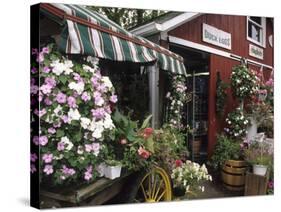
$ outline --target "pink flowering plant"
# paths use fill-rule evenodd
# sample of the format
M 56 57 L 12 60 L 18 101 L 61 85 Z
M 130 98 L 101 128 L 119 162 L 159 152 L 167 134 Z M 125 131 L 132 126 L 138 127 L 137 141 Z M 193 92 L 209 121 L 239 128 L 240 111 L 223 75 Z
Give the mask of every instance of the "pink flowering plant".
M 97 175 L 96 167 L 98 163 L 104 160 L 104 154 L 107 150 L 106 140 L 109 140 L 114 132 L 115 127 L 111 118 L 112 106 L 118 101 L 112 84 L 108 77 L 101 75 L 97 61 L 90 57 L 83 61 L 84 64 L 78 63 L 62 55 L 56 50 L 54 46 L 50 45 L 39 51 L 35 49 L 33 53 L 37 55 L 36 59 L 40 66 L 39 73 L 39 77 L 40 81 L 39 85 L 31 84 L 31 93 L 37 94 L 40 107 L 34 111 L 34 115 L 40 119 L 40 127 L 39 136 L 32 137 L 33 145 L 40 146 L 40 156 L 32 154 L 31 161 L 40 160 L 40 175 L 43 179 L 48 178 L 54 180 L 55 183 L 61 183 L 65 184 L 74 181 L 83 180 L 88 182 L 94 180 Z M 32 74 L 37 74 L 32 68 Z M 37 170 L 32 169 L 33 173 Z

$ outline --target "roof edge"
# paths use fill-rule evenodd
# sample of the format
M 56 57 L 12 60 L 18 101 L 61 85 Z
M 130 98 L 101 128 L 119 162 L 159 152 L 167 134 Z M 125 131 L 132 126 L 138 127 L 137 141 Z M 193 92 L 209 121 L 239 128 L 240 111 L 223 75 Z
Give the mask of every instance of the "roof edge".
M 151 22 L 131 30 L 130 32 L 136 35 L 146 36 L 149 35 L 159 32 L 169 31 L 177 27 L 182 24 L 192 20 L 201 15 L 203 14 L 201 13 L 185 12 L 187 13 L 180 14 L 177 16 L 169 20 L 162 23 L 161 24 L 154 21 Z

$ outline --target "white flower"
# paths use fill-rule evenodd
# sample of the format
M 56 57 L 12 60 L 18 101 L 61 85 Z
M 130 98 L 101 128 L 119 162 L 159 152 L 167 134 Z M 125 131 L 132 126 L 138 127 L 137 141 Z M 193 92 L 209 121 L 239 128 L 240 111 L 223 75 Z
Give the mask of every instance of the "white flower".
M 91 120 L 85 117 L 84 117 L 80 118 L 81 123 L 80 121 L 80 123 L 83 129 L 87 129 L 89 126 L 91 122 Z
M 108 114 L 106 114 L 105 116 L 104 125 L 105 130 L 106 129 L 110 129 L 110 130 L 114 128 L 115 127 L 112 120 L 110 115 Z
M 78 110 L 76 109 L 70 108 L 69 113 L 68 111 L 68 116 L 70 120 L 70 121 L 75 120 L 79 120 L 81 116 Z
M 80 96 L 84 90 L 84 83 L 82 82 L 77 82 L 79 83 L 74 82 L 70 82 L 72 83 L 69 83 L 68 87 L 73 90 L 77 91 L 77 92 Z
M 201 188 L 202 192 L 206 191 L 205 190 L 205 187 L 203 185 Z
M 99 59 L 95 57 L 89 56 L 88 56 L 86 60 L 88 61 L 86 62 L 89 62 L 96 68 L 99 62 Z
M 77 154 L 82 155 L 84 153 L 83 146 L 79 145 L 77 148 Z
M 73 147 L 74 146 L 72 142 L 65 136 L 61 138 L 61 142 L 65 144 L 66 145 L 65 148 L 66 151 L 70 151 Z
M 56 61 L 51 61 L 53 62 L 49 65 L 52 67 L 52 72 L 58 76 L 59 75 L 65 70 L 65 66 L 64 63 L 60 63 L 59 60 L 54 60 Z
M 65 66 L 64 72 L 67 76 L 68 75 L 74 71 L 71 69 L 73 66 L 73 64 L 71 60 L 65 60 L 64 64 Z
M 88 129 L 93 132 L 92 135 L 93 138 L 100 139 L 102 136 L 102 134 L 104 130 L 103 124 L 104 125 L 102 120 L 101 120 L 97 122 L 96 122 L 93 120 L 90 125 Z
M 56 160 L 60 160 L 64 157 L 63 154 L 58 155 L 60 156 L 54 156 L 53 159 Z
M 166 98 L 169 98 L 171 94 L 172 93 L 168 92 L 167 91 Z
M 102 77 L 102 79 L 101 79 L 106 87 L 110 89 L 113 87 L 112 83 L 109 78 L 110 77 Z
M 83 65 L 83 70 L 85 70 L 87 72 L 95 73 L 96 71 L 97 70 L 87 65 Z
M 54 114 L 59 117 L 62 115 L 61 113 L 62 109 L 62 108 L 59 104 L 54 110 Z

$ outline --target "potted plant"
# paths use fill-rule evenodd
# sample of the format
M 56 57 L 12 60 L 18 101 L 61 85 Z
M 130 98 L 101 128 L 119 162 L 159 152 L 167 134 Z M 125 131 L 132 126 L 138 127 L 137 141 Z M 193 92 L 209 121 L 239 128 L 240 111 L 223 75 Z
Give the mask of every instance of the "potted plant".
M 33 119 L 40 119 L 40 135 L 32 134 L 32 145 L 40 147 L 39 154 L 32 152 L 32 173 L 39 172 L 41 184 L 45 184 L 49 187 L 49 182 L 58 186 L 64 186 L 73 183 L 91 182 L 96 179 L 97 175 L 95 168 L 104 158 L 105 143 L 103 141 L 109 137 L 114 131 L 115 127 L 112 123 L 110 106 L 118 101 L 115 94 L 115 90 L 109 78 L 101 75 L 101 71 L 98 64 L 93 64 L 85 59 L 82 63 L 72 58 L 60 53 L 55 45 L 49 45 L 40 49 L 34 49 L 34 60 L 38 61 L 40 66 L 39 70 L 33 70 L 31 77 L 31 81 L 32 99 L 41 107 L 35 109 L 32 115 Z M 36 170 L 34 164 L 39 161 L 40 163 L 40 168 Z M 104 89 L 97 89 L 103 86 Z
M 204 192 L 205 188 L 202 184 L 206 181 L 212 181 L 212 176 L 208 174 L 208 170 L 204 164 L 201 166 L 200 164 L 187 160 L 187 161 L 179 163 L 179 161 L 176 161 L 175 167 L 172 171 L 171 178 L 173 182 L 173 187 L 177 189 L 179 191 L 183 191 L 185 192 L 181 194 L 188 195 L 195 195 L 199 191 Z
M 273 152 L 271 147 L 264 139 L 264 133 L 260 133 L 256 136 L 255 140 L 249 142 L 248 147 L 249 148 L 245 148 L 244 153 L 246 161 L 253 165 L 253 173 L 258 175 L 265 176 L 266 173 L 269 165 L 270 166 L 272 162 L 272 160 Z
M 104 169 L 104 173 L 105 177 L 110 179 L 112 180 L 116 178 L 120 177 L 121 173 L 122 163 L 120 161 L 114 160 L 106 160 L 105 163 Z
M 231 77 L 231 85 L 233 96 L 236 97 L 241 103 L 245 98 L 249 98 L 253 96 L 258 90 L 259 79 L 254 72 L 254 71 L 248 69 L 245 63 L 241 63 L 243 64 L 233 67 Z
M 214 168 L 215 171 L 220 170 L 221 177 L 224 184 L 227 189 L 232 190 L 243 190 L 245 182 L 245 177 L 247 164 L 242 158 L 241 149 L 240 145 L 237 141 L 230 137 L 224 134 L 218 135 L 217 143 L 215 147 L 214 153 L 209 162 L 209 165 Z

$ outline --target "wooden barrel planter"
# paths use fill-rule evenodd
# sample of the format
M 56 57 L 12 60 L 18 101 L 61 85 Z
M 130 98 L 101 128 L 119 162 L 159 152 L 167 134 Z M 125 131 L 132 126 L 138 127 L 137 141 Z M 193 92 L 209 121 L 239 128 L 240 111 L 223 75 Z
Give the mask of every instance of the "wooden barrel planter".
M 224 185 L 228 190 L 235 191 L 242 191 L 244 190 L 245 182 L 245 178 L 247 166 L 247 164 L 245 161 L 237 160 L 227 160 L 224 165 L 223 165 L 221 174 L 222 176 L 222 180 Z

